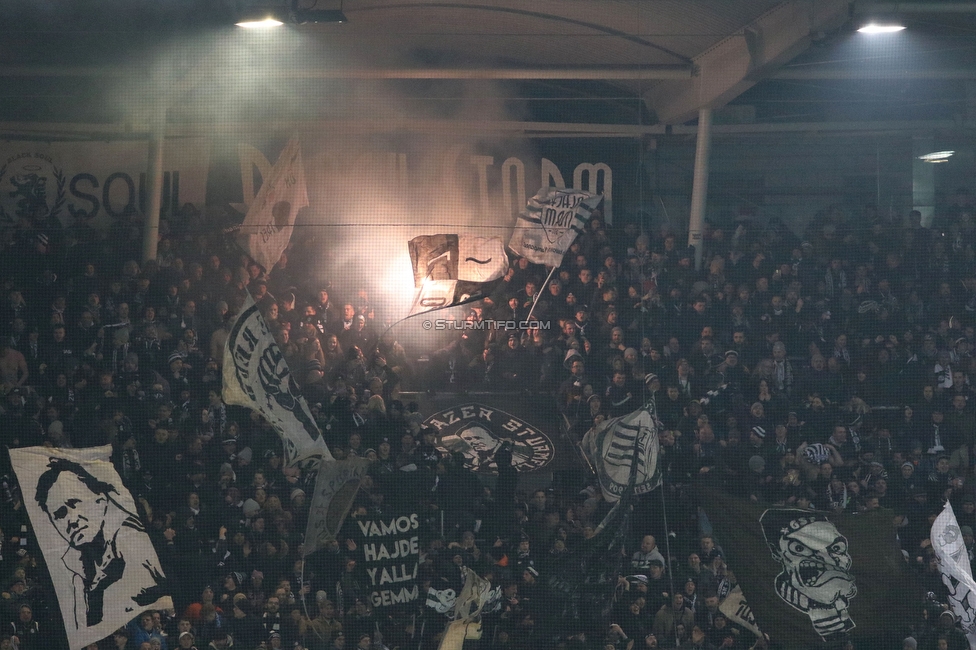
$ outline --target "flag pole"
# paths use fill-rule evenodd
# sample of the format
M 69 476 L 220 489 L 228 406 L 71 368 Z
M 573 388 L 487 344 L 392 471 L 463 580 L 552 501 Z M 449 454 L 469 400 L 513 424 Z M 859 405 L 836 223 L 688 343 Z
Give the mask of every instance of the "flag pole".
M 525 319 L 527 321 L 531 320 L 532 315 L 543 290 L 547 286 L 555 271 L 558 266 L 553 266 L 550 271 L 546 279 L 538 290 L 536 294 L 535 298 L 528 314 Z
M 664 523 L 665 543 L 665 547 L 667 554 L 667 573 L 669 581 L 669 587 L 672 598 L 675 593 L 675 589 L 670 542 L 670 533 L 667 514 L 667 509 L 664 486 L 665 486 L 664 477 L 664 473 L 662 470 L 661 475 L 661 485 L 657 488 L 661 490 L 662 518 Z M 675 624 L 675 642 L 678 646 L 677 626 Z M 661 460 L 659 456 L 658 463 Z

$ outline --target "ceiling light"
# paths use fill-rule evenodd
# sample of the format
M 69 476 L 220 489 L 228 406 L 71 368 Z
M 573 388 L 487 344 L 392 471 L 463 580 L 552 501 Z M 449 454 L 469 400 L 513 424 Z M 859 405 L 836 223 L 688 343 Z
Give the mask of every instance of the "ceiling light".
M 893 23 L 878 23 L 872 22 L 862 26 L 857 30 L 859 33 L 870 34 L 883 34 L 899 32 L 905 29 L 904 25 Z
M 947 162 L 950 157 L 954 154 L 954 151 L 948 150 L 946 151 L 941 151 L 929 153 L 918 157 L 919 160 L 931 163 L 938 163 Z
M 283 22 L 271 16 L 267 16 L 263 18 L 253 19 L 243 19 L 236 23 L 236 26 L 251 29 L 261 29 L 281 26 Z

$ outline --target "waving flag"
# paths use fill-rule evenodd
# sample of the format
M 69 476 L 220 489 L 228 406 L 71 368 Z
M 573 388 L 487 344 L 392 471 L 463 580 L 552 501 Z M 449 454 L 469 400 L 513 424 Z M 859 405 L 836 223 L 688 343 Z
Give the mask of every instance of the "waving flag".
M 508 269 L 508 257 L 503 244 L 497 237 L 485 237 L 462 234 L 438 234 L 414 237 L 408 244 L 414 275 L 415 287 L 421 289 L 413 312 L 418 313 L 465 303 L 481 298 L 488 294 L 488 285 L 501 278 Z
M 943 582 L 948 590 L 951 607 L 968 639 L 971 647 L 976 647 L 976 582 L 973 578 L 967 550 L 960 527 L 957 521 L 950 503 L 947 501 L 942 512 L 936 519 L 931 527 L 930 540 L 934 551 L 939 560 Z
M 273 268 L 290 242 L 298 212 L 309 204 L 299 139 L 291 139 L 282 152 L 249 208 L 241 227 L 241 233 L 246 239 L 244 246 L 252 258 L 269 272 Z
M 248 295 L 226 341 L 223 363 L 223 400 L 228 404 L 236 404 L 259 412 L 272 426 L 283 441 L 286 463 L 290 467 L 299 464 L 308 465 L 334 460 L 289 369 L 284 357 L 253 298 Z
M 335 539 L 352 505 L 369 464 L 366 459 L 352 457 L 339 461 L 322 463 L 319 468 L 308 517 L 303 555 L 306 556 L 325 546 L 329 542 Z
M 592 212 L 599 204 L 603 197 L 578 190 L 542 187 L 529 201 L 525 209 L 519 216 L 509 244 L 510 250 L 534 263 L 555 267 L 560 265 L 566 252 L 589 220 Z
M 632 479 L 631 472 L 634 468 L 636 472 L 633 478 L 633 487 L 635 494 L 644 494 L 661 485 L 662 478 L 658 463 L 660 444 L 658 434 L 662 425 L 648 408 L 644 408 L 623 416 L 604 421 L 586 433 L 581 443 L 584 452 L 597 474 L 605 501 L 616 502 L 628 488 Z

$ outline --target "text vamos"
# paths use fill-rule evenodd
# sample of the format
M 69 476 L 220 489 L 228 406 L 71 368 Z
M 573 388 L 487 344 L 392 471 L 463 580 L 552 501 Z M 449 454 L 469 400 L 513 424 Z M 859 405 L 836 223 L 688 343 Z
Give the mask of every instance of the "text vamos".
M 411 602 L 420 598 L 416 580 L 419 566 L 420 550 L 418 531 L 419 518 L 416 512 L 388 518 L 355 520 L 362 537 L 357 542 L 359 557 L 371 586 L 369 600 L 374 607 L 385 607 Z

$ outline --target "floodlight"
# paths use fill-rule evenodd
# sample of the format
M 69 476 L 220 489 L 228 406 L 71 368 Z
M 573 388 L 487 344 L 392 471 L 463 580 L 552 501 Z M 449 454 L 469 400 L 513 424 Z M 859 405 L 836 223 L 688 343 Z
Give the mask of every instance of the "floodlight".
M 940 163 L 947 162 L 948 160 L 955 152 L 951 150 L 947 150 L 945 151 L 941 151 L 933 152 L 919 156 L 918 159 L 930 163 Z
M 906 26 L 892 22 L 886 22 L 882 23 L 878 22 L 869 22 L 858 29 L 857 32 L 865 34 L 885 34 L 898 32 L 904 30 Z

